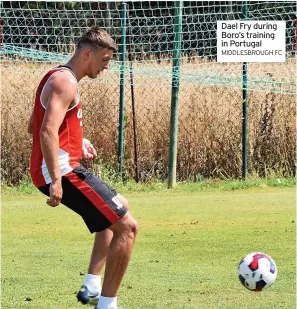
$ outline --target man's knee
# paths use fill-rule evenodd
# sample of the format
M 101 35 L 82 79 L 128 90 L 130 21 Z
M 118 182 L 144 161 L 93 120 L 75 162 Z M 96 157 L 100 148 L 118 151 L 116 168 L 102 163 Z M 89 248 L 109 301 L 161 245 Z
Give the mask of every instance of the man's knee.
M 110 227 L 110 228 L 114 233 L 119 234 L 124 234 L 130 238 L 135 238 L 137 234 L 138 230 L 138 224 L 137 222 L 129 212 L 117 222 Z
M 125 233 L 129 235 L 131 237 L 135 238 L 137 234 L 138 230 L 138 224 L 136 220 L 135 220 L 131 214 L 127 213 L 120 221 L 123 219 L 124 219 L 122 223 L 123 227 L 123 233 Z

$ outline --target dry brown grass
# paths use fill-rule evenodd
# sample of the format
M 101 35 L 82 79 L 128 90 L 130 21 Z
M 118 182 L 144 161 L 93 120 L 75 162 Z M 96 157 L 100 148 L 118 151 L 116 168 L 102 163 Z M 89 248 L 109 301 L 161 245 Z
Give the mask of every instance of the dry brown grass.
M 191 85 L 182 82 L 180 91 L 179 116 L 178 161 L 177 171 L 179 180 L 194 180 L 200 177 L 241 177 L 241 131 L 242 95 L 240 86 L 226 87 Z M 271 173 L 281 173 L 286 176 L 292 176 L 295 172 L 295 146 L 296 142 L 295 129 L 295 96 L 286 94 L 274 94 L 268 89 L 262 92 L 249 92 L 249 126 L 248 131 L 249 153 L 249 170 L 265 177 Z M 2 68 L 2 173 L 4 180 L 10 183 L 18 183 L 23 176 L 28 174 L 31 141 L 31 137 L 26 131 L 28 119 L 32 109 L 35 90 L 41 77 L 52 65 L 3 63 Z M 171 81 L 167 77 L 153 79 L 142 74 L 135 74 L 135 95 L 140 178 L 144 181 L 154 177 L 166 178 L 168 174 L 168 157 L 170 121 Z M 100 151 L 101 158 L 100 162 L 116 166 L 117 158 L 119 98 L 119 75 L 110 73 L 97 80 L 82 80 L 80 88 L 83 105 L 84 133 Z M 125 113 L 125 171 L 128 176 L 134 176 L 134 145 L 130 86 L 127 78 L 126 84 Z M 280 78 L 278 64 L 257 65 L 251 64 L 248 69 L 259 77 L 273 71 L 274 77 Z M 228 74 L 231 69 L 234 74 L 240 76 L 241 69 L 240 65 L 225 66 L 209 62 L 209 70 Z M 207 70 L 207 63 L 184 64 L 192 73 Z M 282 67 L 284 74 L 291 73 L 290 79 L 295 77 L 294 63 L 290 62 Z M 167 69 L 171 64 L 162 63 L 156 67 Z

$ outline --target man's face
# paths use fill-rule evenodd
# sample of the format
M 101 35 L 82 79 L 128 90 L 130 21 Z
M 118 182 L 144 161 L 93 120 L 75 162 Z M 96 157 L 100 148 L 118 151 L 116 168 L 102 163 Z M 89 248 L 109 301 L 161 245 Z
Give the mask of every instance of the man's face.
M 100 49 L 95 51 L 91 50 L 90 49 L 88 62 L 89 62 L 87 71 L 87 75 L 88 77 L 93 79 L 97 77 L 102 71 L 109 68 L 109 63 L 112 58 L 113 52 L 113 51 L 106 48 L 105 48 Z

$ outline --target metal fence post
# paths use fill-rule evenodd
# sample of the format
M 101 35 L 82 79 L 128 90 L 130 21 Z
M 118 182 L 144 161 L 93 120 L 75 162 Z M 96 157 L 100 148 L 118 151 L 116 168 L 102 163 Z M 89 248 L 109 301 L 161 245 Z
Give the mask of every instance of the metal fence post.
M 176 172 L 177 150 L 178 121 L 178 99 L 180 79 L 180 55 L 182 35 L 182 15 L 183 1 L 175 1 L 174 4 L 174 49 L 173 60 L 172 83 L 171 106 L 170 134 L 170 146 L 169 169 L 168 188 L 174 187 L 176 183 Z
M 123 178 L 122 172 L 123 168 L 123 161 L 124 139 L 124 102 L 125 80 L 125 66 L 126 44 L 126 23 L 127 9 L 127 5 L 126 3 L 122 3 L 121 30 L 121 37 L 120 60 L 121 64 L 120 71 L 120 99 L 119 122 L 119 127 L 118 150 L 118 155 L 119 173 L 119 177 L 121 181 Z

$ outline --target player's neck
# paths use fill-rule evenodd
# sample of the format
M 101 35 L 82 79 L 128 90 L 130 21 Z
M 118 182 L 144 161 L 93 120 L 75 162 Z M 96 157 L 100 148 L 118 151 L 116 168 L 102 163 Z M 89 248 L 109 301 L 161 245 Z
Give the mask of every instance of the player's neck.
M 82 78 L 86 76 L 86 75 L 83 70 L 82 72 L 81 66 L 79 62 L 79 59 L 75 59 L 75 56 L 73 56 L 65 65 L 69 67 L 73 72 L 77 80 L 78 83 Z

